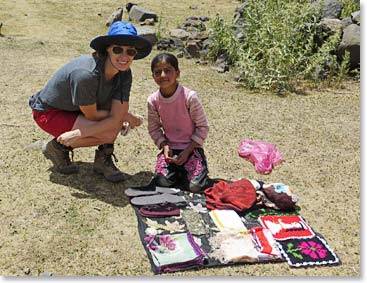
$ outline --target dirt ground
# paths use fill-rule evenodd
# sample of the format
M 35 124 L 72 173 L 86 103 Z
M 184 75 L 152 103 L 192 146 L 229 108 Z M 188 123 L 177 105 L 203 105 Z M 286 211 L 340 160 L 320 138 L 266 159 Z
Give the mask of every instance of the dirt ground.
M 37 275 L 50 271 L 54 276 L 70 275 L 75 276 L 93 275 L 114 276 L 122 275 L 139 276 L 153 276 L 147 256 L 138 237 L 136 216 L 124 192 L 127 187 L 147 183 L 153 174 L 157 151 L 147 132 L 146 122 L 127 136 L 118 138 L 115 146 L 120 168 L 130 176 L 122 184 L 110 184 L 92 173 L 94 148 L 76 149 L 74 159 L 82 169 L 77 176 L 63 176 L 50 171 L 51 163 L 36 149 L 28 149 L 27 145 L 50 138 L 32 120 L 28 99 L 32 94 L 41 89 L 53 73 L 62 65 L 78 55 L 91 52 L 89 45 L 91 39 L 107 32 L 105 21 L 114 10 L 128 1 L 55 1 L 18 1 L 0 0 L 0 21 L 4 23 L 0 40 L 0 137 L 0 276 Z M 301 214 L 315 231 L 323 235 L 343 263 L 334 267 L 292 268 L 286 263 L 244 265 L 179 272 L 163 276 L 331 276 L 356 277 L 361 275 L 360 260 L 360 100 L 359 82 L 349 82 L 339 89 L 320 87 L 318 91 L 310 91 L 302 95 L 289 94 L 283 97 L 261 92 L 249 92 L 234 85 L 230 73 L 218 74 L 207 65 L 199 65 L 193 60 L 181 59 L 181 82 L 199 93 L 209 119 L 210 131 L 205 146 L 211 176 L 229 179 L 250 178 L 273 182 L 282 182 L 290 186 L 300 199 Z M 192 15 L 214 17 L 217 12 L 230 19 L 238 2 L 228 0 L 174 1 L 159 0 L 135 2 L 157 13 L 161 20 L 154 28 L 163 35 Z M 257 174 L 251 164 L 238 156 L 237 147 L 244 138 L 267 141 L 277 146 L 284 156 L 284 162 L 268 175 Z M 149 71 L 150 60 L 159 51 L 155 50 L 148 58 L 133 63 L 133 85 L 130 104 L 131 110 L 146 117 L 146 98 L 156 87 Z

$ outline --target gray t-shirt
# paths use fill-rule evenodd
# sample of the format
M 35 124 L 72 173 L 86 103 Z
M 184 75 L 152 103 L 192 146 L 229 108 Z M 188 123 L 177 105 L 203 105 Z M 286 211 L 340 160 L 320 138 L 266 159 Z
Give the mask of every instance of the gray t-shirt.
M 48 82 L 44 88 L 29 99 L 29 104 L 32 109 L 38 111 L 44 111 L 50 109 L 58 109 L 68 111 L 80 111 L 79 106 L 89 105 L 97 103 L 97 109 L 103 109 L 110 110 L 112 99 L 128 102 L 132 83 L 132 75 L 130 69 L 126 71 L 118 73 L 112 80 L 107 82 L 104 75 L 104 69 L 105 59 L 95 59 L 90 55 L 84 55 L 74 59 L 59 69 Z

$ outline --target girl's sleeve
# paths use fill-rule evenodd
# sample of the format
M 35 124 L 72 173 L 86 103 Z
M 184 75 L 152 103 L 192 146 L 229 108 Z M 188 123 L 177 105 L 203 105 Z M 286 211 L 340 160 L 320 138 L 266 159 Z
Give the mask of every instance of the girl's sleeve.
M 155 107 L 151 97 L 149 97 L 147 102 L 148 114 L 148 131 L 150 136 L 153 140 L 157 147 L 160 148 L 161 143 L 166 140 L 166 139 L 163 133 L 162 126 L 159 114 L 156 108 Z
M 196 92 L 193 92 L 191 96 L 188 97 L 188 102 L 190 115 L 194 123 L 195 127 L 193 135 L 191 137 L 192 140 L 201 145 L 203 144 L 207 136 L 209 129 L 209 127 L 207 117 L 204 109 L 198 96 Z

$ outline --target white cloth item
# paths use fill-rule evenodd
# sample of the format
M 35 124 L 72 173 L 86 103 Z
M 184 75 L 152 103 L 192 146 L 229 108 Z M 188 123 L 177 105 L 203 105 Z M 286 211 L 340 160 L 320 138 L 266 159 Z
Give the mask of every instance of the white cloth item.
M 209 255 L 223 263 L 236 262 L 259 262 L 258 253 L 253 242 L 250 234 L 246 233 L 240 233 L 232 231 L 222 231 L 218 233 L 214 236 L 209 239 L 210 244 L 214 250 Z
M 247 230 L 239 215 L 233 210 L 211 210 L 209 213 L 212 219 L 215 224 L 220 230 L 221 231 L 225 231 L 227 230 L 241 232 L 247 232 Z

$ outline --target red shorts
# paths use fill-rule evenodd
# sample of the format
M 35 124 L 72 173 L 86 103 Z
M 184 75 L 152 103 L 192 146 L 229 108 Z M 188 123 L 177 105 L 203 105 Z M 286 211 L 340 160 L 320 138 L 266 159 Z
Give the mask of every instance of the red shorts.
M 33 117 L 39 127 L 48 133 L 55 137 L 57 137 L 63 133 L 71 130 L 77 118 L 80 113 L 78 112 L 72 112 L 55 109 L 52 109 L 41 112 L 34 110 L 32 110 Z

